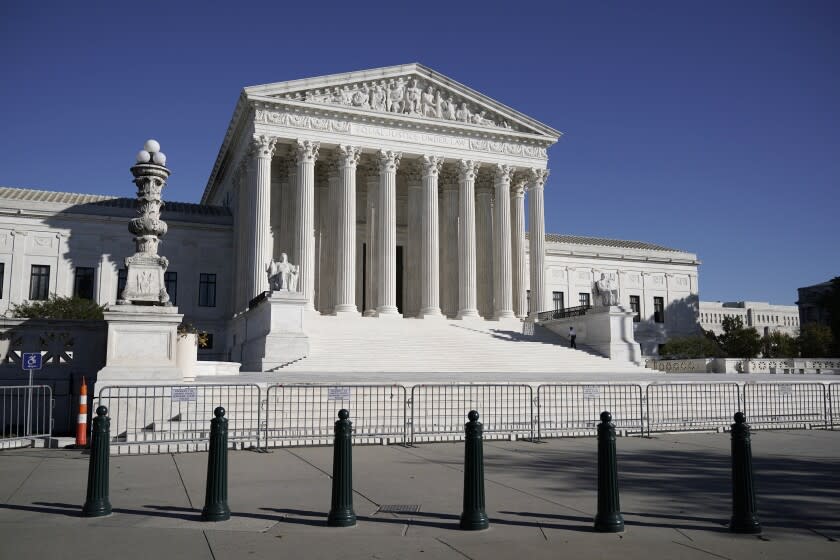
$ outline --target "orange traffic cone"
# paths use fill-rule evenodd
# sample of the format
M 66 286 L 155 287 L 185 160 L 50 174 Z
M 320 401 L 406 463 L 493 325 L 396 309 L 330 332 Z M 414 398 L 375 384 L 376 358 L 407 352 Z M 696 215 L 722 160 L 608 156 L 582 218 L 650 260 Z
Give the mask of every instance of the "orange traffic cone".
M 87 412 L 88 403 L 87 390 L 85 378 L 83 376 L 80 391 L 79 412 L 78 414 L 76 440 L 76 446 L 86 447 L 87 443 L 88 426 L 87 422 L 88 410 Z

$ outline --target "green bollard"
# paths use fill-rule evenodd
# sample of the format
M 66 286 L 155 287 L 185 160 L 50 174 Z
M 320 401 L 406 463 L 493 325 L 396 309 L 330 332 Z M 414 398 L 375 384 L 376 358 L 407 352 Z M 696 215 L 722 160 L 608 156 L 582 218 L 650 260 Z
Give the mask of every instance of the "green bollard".
M 215 418 L 211 420 L 211 426 L 207 473 L 205 506 L 202 511 L 201 517 L 202 521 L 224 521 L 230 519 L 230 510 L 227 503 L 228 487 L 228 463 L 227 459 L 228 421 L 225 417 L 225 408 L 217 407 L 214 411 Z
M 485 509 L 484 475 L 483 460 L 483 429 L 482 424 L 478 422 L 479 415 L 478 411 L 473 410 L 468 413 L 469 422 L 465 423 L 465 461 L 464 476 L 463 509 L 460 519 L 460 528 L 464 530 L 482 530 L 489 528 L 489 521 Z
M 343 409 L 338 412 L 339 420 L 335 422 L 334 454 L 331 509 L 328 515 L 327 525 L 333 527 L 347 527 L 356 525 L 356 516 L 353 509 L 352 469 L 352 422 L 348 420 L 349 414 L 348 410 Z
M 107 416 L 108 411 L 106 407 L 100 405 L 96 411 L 96 416 L 92 422 L 92 435 L 90 447 L 90 455 L 86 501 L 82 509 L 82 517 L 95 517 L 106 516 L 112 514 L 112 509 L 109 499 L 109 474 L 110 420 Z
M 745 415 L 741 412 L 737 412 L 734 416 L 735 424 L 731 425 L 732 482 L 733 513 L 730 522 L 730 528 L 731 532 L 752 534 L 761 533 L 761 527 L 756 514 L 756 504 L 752 465 L 750 427 L 745 422 Z
M 611 421 L 612 417 L 610 412 L 604 411 L 600 414 L 601 422 L 597 428 L 598 450 L 597 466 L 598 484 L 597 512 L 594 522 L 594 529 L 598 532 L 614 533 L 624 531 L 624 521 L 620 511 L 619 493 L 617 475 L 616 443 L 615 426 Z

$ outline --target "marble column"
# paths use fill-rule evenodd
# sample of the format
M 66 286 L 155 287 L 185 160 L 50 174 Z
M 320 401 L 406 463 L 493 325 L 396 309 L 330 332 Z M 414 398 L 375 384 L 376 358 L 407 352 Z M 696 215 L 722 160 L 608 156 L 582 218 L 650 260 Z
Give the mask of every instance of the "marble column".
M 335 154 L 328 163 L 328 189 L 326 201 L 327 208 L 324 214 L 326 218 L 326 223 L 322 240 L 324 244 L 324 257 L 321 283 L 324 291 L 324 301 L 322 307 L 322 313 L 333 313 L 336 304 L 337 290 L 337 273 L 336 266 L 339 247 L 338 231 L 341 208 L 340 207 L 342 167 L 341 154 Z M 355 192 L 355 180 L 353 186 Z
M 326 286 L 326 278 L 324 272 L 326 256 L 326 226 L 328 219 L 326 214 L 328 207 L 327 201 L 329 185 L 327 170 L 328 163 L 319 160 L 315 166 L 315 191 L 316 195 L 314 201 L 314 245 L 315 261 L 313 302 L 316 310 L 322 313 L 327 313 L 324 309 Z
M 483 172 L 476 178 L 476 287 L 477 307 L 480 315 L 486 319 L 492 319 L 494 315 L 494 288 L 493 267 L 494 263 L 493 254 L 493 218 L 492 211 L 493 177 Z
M 252 221 L 249 231 L 249 251 L 252 256 L 247 283 L 247 296 L 248 300 L 268 290 L 268 281 L 266 269 L 272 258 L 270 244 L 271 179 L 271 162 L 275 149 L 276 139 L 268 136 L 259 136 L 254 138 L 252 144 L 254 169 L 251 178 L 252 183 L 250 200 L 249 217 Z
M 296 264 L 300 262 L 297 253 L 297 215 L 298 203 L 297 166 L 296 157 L 293 155 L 286 161 L 288 178 L 285 191 L 283 215 L 286 223 L 280 226 L 284 228 L 284 244 L 283 252 L 286 252 L 289 262 Z
M 379 150 L 380 175 L 377 232 L 379 249 L 378 254 L 379 259 L 377 279 L 378 287 L 377 316 L 400 316 L 396 303 L 396 173 L 400 163 L 401 153 L 391 151 Z
M 513 304 L 512 255 L 510 190 L 512 170 L 510 166 L 498 164 L 496 168 L 494 185 L 495 191 L 495 209 L 494 238 L 495 256 L 494 265 L 495 274 L 494 317 L 497 319 L 514 318 Z
M 459 218 L 458 259 L 459 282 L 457 319 L 479 317 L 476 302 L 476 239 L 475 216 L 475 180 L 480 164 L 474 161 L 463 160 L 459 161 Z
M 319 143 L 307 140 L 298 140 L 296 149 L 298 205 L 295 220 L 297 226 L 296 231 L 296 252 L 300 261 L 299 266 L 298 289 L 305 297 L 307 310 L 314 310 L 314 297 L 315 277 L 314 273 L 315 257 L 314 230 L 314 167 L 319 153 Z
M 237 170 L 233 182 L 236 194 L 234 246 L 235 261 L 234 266 L 234 275 L 232 286 L 234 306 L 237 312 L 246 309 L 249 300 L 246 296 L 245 285 L 246 272 L 249 268 L 248 257 L 245 250 L 245 237 L 249 221 L 246 216 L 248 209 L 248 186 L 246 180 L 246 172 L 245 157 Z
M 525 264 L 525 218 L 524 203 L 526 179 L 518 176 L 511 188 L 511 220 L 512 282 L 513 310 L 516 317 L 524 319 L 527 315 L 527 280 Z
M 408 195 L 407 202 L 407 233 L 404 254 L 403 292 L 404 310 L 404 315 L 414 317 L 418 315 L 421 307 L 421 283 L 420 262 L 422 235 L 422 170 L 419 162 L 412 162 L 406 174 Z
M 379 184 L 380 178 L 378 161 L 365 164 L 367 198 L 366 202 L 367 214 L 366 218 L 367 234 L 365 277 L 365 302 L 364 317 L 372 317 L 376 315 L 377 299 L 377 261 L 376 257 L 378 244 L 377 239 L 377 213 Z
M 529 206 L 529 261 L 530 265 L 531 317 L 535 317 L 540 312 L 548 309 L 546 294 L 545 269 L 545 233 L 544 210 L 544 185 L 549 173 L 547 169 L 531 169 L 529 176 L 528 190 Z
M 419 317 L 441 317 L 439 287 L 439 239 L 438 182 L 439 174 L 442 167 L 443 159 L 435 156 L 424 156 L 422 160 L 421 230 L 421 252 L 420 261 L 421 299 Z
M 458 308 L 458 205 L 459 197 L 457 172 L 449 168 L 444 168 L 441 173 L 440 179 L 443 185 L 441 220 L 440 287 L 442 312 L 449 317 L 456 317 Z
M 337 203 L 335 236 L 336 240 L 335 247 L 335 299 L 334 314 L 339 315 L 359 315 L 355 300 L 356 290 L 355 284 L 356 280 L 356 170 L 361 151 L 356 147 L 341 145 L 338 149 L 338 164 L 339 174 L 338 187 L 336 195 Z

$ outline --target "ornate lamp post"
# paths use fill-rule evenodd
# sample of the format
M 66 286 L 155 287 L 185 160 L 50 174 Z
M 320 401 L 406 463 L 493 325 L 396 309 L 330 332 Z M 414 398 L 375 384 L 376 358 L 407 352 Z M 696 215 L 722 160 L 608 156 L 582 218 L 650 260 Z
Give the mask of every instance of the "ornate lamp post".
M 164 282 L 164 274 L 168 266 L 168 258 L 158 255 L 158 246 L 160 239 L 167 231 L 167 224 L 160 219 L 160 210 L 162 205 L 161 192 L 171 171 L 166 166 L 166 156 L 161 152 L 159 142 L 150 139 L 144 144 L 144 149 L 138 152 L 135 164 L 131 169 L 137 189 L 137 209 L 139 216 L 129 222 L 128 229 L 133 234 L 136 248 L 135 254 L 125 259 L 127 271 L 125 288 L 119 296 L 117 304 L 161 305 L 171 306 Z

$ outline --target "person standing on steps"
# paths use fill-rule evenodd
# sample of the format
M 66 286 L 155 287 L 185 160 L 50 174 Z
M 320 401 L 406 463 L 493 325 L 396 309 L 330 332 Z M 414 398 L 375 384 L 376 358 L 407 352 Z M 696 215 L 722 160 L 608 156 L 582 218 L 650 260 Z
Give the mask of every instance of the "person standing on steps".
M 576 332 L 573 326 L 570 326 L 569 329 L 570 344 L 570 348 L 576 349 Z

